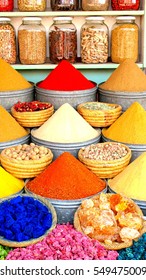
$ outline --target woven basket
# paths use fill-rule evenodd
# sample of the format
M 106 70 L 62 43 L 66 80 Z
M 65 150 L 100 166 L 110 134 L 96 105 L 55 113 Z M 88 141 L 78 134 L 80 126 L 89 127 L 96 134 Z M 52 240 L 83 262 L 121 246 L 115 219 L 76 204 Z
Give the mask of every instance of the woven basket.
M 48 154 L 38 160 L 20 160 L 9 158 L 10 157 L 6 156 L 5 151 L 8 149 L 4 149 L 1 153 L 0 158 L 1 160 L 1 164 L 5 169 L 7 171 L 14 176 L 18 178 L 32 178 L 37 176 L 38 175 L 52 162 L 53 158 L 53 154 L 49 148 L 48 150 Z
M 111 250 L 118 250 L 129 247 L 133 244 L 133 241 L 137 241 L 140 237 L 141 236 L 146 232 L 146 222 L 143 218 L 143 226 L 140 232 L 140 234 L 139 238 L 125 242 L 117 243 L 119 242 L 112 242 L 112 244 L 108 244 L 99 241 L 99 243 L 105 247 L 106 249 Z M 85 234 L 84 231 L 83 231 L 80 223 L 79 214 L 78 214 L 81 208 L 81 206 L 80 205 L 75 213 L 74 218 L 74 226 L 76 230 Z M 134 205 L 136 213 L 143 217 L 143 214 L 141 210 L 137 204 L 132 200 L 128 198 L 127 198 L 130 202 L 131 203 Z M 106 196 L 109 197 L 113 194 L 111 194 L 107 193 Z M 95 197 L 94 197 L 93 200 L 97 198 Z
M 49 209 L 52 214 L 52 224 L 50 228 L 44 233 L 45 234 L 39 237 L 40 238 L 31 239 L 27 241 L 17 242 L 19 241 L 12 241 L 4 238 L 0 236 L 0 244 L 4 245 L 2 246 L 17 247 L 24 247 L 35 244 L 36 243 L 44 239 L 49 233 L 50 232 L 56 227 L 57 221 L 57 215 L 55 209 L 51 203 L 45 199 L 41 197 L 38 198 L 38 197 L 34 195 L 36 194 L 32 195 L 24 194 L 22 195 L 18 195 L 22 197 L 22 196 L 31 197 L 35 200 L 39 201 Z M 1 204 L 4 201 L 10 201 L 12 198 L 17 197 L 16 195 L 14 196 L 12 196 L 7 199 L 2 199 L 0 202 Z
M 131 151 L 128 146 L 119 143 L 119 145 L 124 146 L 122 147 L 126 148 L 127 152 L 126 156 L 123 157 L 119 159 L 111 160 L 107 161 L 103 160 L 97 160 L 89 159 L 84 157 L 83 154 L 84 149 L 82 147 L 79 151 L 78 154 L 78 158 L 82 163 L 86 165 L 86 167 L 98 176 L 103 179 L 113 178 L 115 176 L 119 173 L 129 164 L 131 157 Z M 116 144 L 112 142 L 106 142 L 104 143 L 99 143 L 99 145 L 103 145 L 103 146 L 108 144 Z M 98 142 L 96 145 L 98 146 Z
M 99 102 L 87 102 L 80 104 L 77 106 L 77 110 L 80 115 L 92 126 L 97 127 L 107 127 L 111 125 L 121 114 L 122 112 L 122 108 L 120 105 L 116 104 L 111 104 Z M 104 109 L 99 110 L 91 109 L 85 107 L 86 103 L 88 105 L 100 104 L 107 105 L 112 108 L 108 110 L 102 110 Z
M 41 126 L 44 122 L 48 120 L 50 116 L 54 113 L 54 108 L 53 104 L 50 108 L 43 110 L 31 112 L 18 112 L 14 109 L 14 105 L 11 109 L 11 112 L 12 116 L 16 119 L 21 126 L 26 127 L 37 127 Z

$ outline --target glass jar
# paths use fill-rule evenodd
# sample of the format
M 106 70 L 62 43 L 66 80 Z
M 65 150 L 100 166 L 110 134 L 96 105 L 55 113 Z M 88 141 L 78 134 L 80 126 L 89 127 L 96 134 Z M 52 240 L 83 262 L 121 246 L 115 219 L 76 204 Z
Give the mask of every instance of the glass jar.
M 61 10 L 59 11 L 72 10 L 78 10 L 79 6 L 79 0 L 51 0 L 51 9 L 54 11 Z
M 109 44 L 109 31 L 107 26 L 104 22 L 104 17 L 87 17 L 85 22 L 81 28 L 81 61 L 84 63 L 106 63 L 108 59 L 108 58 L 109 50 L 108 52 Z
M 50 61 L 53 63 L 58 63 L 63 59 L 67 60 L 71 63 L 72 63 L 76 62 L 77 56 L 77 31 L 75 26 L 72 22 L 72 17 L 56 17 L 53 19 L 53 23 L 50 27 L 49 32 L 49 45 Z
M 112 62 L 116 63 L 120 63 L 124 60 L 128 58 L 133 59 L 137 63 L 139 50 L 138 51 L 139 39 L 139 29 L 136 23 L 135 22 L 135 17 L 131 16 L 122 16 L 116 18 L 116 22 L 113 26 L 111 32 L 111 58 Z
M 140 0 L 111 0 L 111 5 L 113 10 L 138 10 L 140 6 Z
M 10 18 L 0 18 L 0 58 L 4 59 L 7 62 L 11 64 L 15 64 L 16 62 L 16 55 L 17 57 L 16 50 L 16 36 L 14 27 L 12 26 Z
M 18 38 L 19 56 L 20 62 L 23 64 L 41 64 L 45 63 L 46 59 L 46 30 L 44 26 L 43 26 L 41 22 L 41 18 L 37 17 L 26 17 L 22 19 L 22 24 L 19 26 L 18 31 Z
M 46 7 L 46 0 L 28 0 L 30 1 L 26 0 L 18 0 L 18 7 L 19 11 L 45 11 Z
M 87 11 L 101 11 L 108 10 L 109 6 L 109 2 L 111 1 L 108 0 L 83 0 L 81 1 L 82 5 L 82 10 Z
M 0 0 L 0 12 L 9 11 L 13 11 L 14 5 L 14 4 L 13 0 Z

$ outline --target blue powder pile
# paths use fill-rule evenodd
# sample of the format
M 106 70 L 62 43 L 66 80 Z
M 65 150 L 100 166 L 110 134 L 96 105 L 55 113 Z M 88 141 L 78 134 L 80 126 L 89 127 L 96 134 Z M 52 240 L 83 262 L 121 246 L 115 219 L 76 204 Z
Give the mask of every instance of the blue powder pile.
M 52 223 L 52 213 L 44 204 L 37 200 L 32 197 L 26 196 L 17 196 L 17 197 L 4 201 L 0 205 L 0 236 L 11 241 L 15 241 L 20 242 L 40 237 L 51 227 Z
M 119 253 L 118 260 L 146 260 L 146 233 L 145 233 L 137 240 L 139 241 L 134 241 L 132 246 L 128 248 L 120 250 L 117 252 Z

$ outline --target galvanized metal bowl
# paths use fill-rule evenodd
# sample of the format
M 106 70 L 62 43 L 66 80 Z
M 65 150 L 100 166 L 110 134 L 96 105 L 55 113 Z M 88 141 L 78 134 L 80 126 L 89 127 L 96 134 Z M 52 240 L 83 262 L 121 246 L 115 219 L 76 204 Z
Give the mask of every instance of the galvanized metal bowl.
M 28 144 L 30 141 L 30 133 L 28 134 L 27 135 L 17 139 L 5 142 L 0 142 L 0 152 L 6 148 L 8 148 L 12 146 L 16 146 L 20 144 Z
M 146 91 L 144 92 L 135 92 L 121 91 L 117 91 L 105 90 L 100 87 L 103 83 L 100 83 L 98 87 L 98 100 L 101 102 L 114 103 L 118 104 L 122 106 L 122 110 L 125 111 L 129 108 L 131 104 L 137 101 L 138 102 L 142 105 L 145 110 L 146 110 Z
M 33 136 L 31 132 L 31 142 L 32 142 L 38 145 L 42 145 L 50 149 L 52 152 L 54 156 L 53 155 L 53 160 L 54 160 L 64 152 L 68 152 L 70 153 L 77 158 L 78 156 L 78 152 L 80 149 L 81 148 L 89 145 L 92 144 L 100 142 L 101 135 L 101 131 L 102 130 L 98 129 L 99 131 L 99 135 L 96 137 L 87 141 L 74 143 L 63 143 L 51 142 L 39 139 Z M 34 129 L 31 130 L 31 131 L 32 132 Z
M 66 223 L 68 222 L 72 224 L 73 224 L 74 214 L 82 202 L 84 200 L 88 198 L 94 197 L 96 195 L 102 193 L 100 192 L 92 196 L 80 199 L 72 200 L 62 200 L 56 199 L 44 198 L 47 200 L 53 205 L 56 211 L 57 215 L 57 223 L 60 224 Z M 25 192 L 29 194 L 33 195 L 33 193 L 26 188 L 28 187 L 25 187 Z M 105 187 L 105 189 L 101 191 L 104 193 L 108 192 L 107 191 L 107 187 Z M 36 196 L 41 197 L 38 195 L 34 194 Z
M 146 152 L 146 143 L 145 145 L 143 144 L 132 144 L 121 142 L 119 143 L 124 144 L 129 147 L 132 153 L 132 154 L 130 162 L 134 161 L 137 157 L 138 157 L 144 152 Z M 104 136 L 103 133 L 104 129 L 103 128 L 101 137 L 103 142 L 118 142 L 116 141 L 115 141 Z
M 4 91 L 0 92 L 0 104 L 9 112 L 11 111 L 11 107 L 16 103 L 19 101 L 22 102 L 29 102 L 34 100 L 34 85 L 31 81 L 32 87 L 21 90 L 13 91 Z
M 95 101 L 97 100 L 97 85 L 95 82 L 91 82 L 95 85 L 93 88 L 85 90 L 64 91 L 50 90 L 46 90 L 42 88 L 41 88 L 37 85 L 41 82 L 38 82 L 35 87 L 35 99 L 44 102 L 49 102 L 53 104 L 54 105 L 54 109 L 56 110 L 61 106 L 66 103 L 69 103 L 72 107 L 76 109 L 77 105 L 81 104 L 79 103 Z

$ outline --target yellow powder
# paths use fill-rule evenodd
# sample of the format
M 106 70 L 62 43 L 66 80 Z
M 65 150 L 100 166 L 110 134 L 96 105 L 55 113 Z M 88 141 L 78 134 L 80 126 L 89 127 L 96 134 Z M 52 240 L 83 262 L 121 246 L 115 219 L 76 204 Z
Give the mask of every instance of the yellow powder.
M 17 90 L 21 90 L 26 89 L 32 87 L 32 85 L 18 72 L 8 63 L 2 59 L 0 57 L 0 91 L 6 91 Z
M 109 128 L 105 129 L 102 130 L 102 132 L 105 137 L 115 141 L 132 144 L 145 144 L 146 146 L 146 112 L 144 109 L 138 102 L 134 102 Z
M 98 136 L 101 130 L 97 130 L 93 129 L 91 125 L 86 122 L 83 118 L 72 106 L 67 103 L 65 103 L 45 122 L 42 126 L 35 130 L 31 132 L 33 136 L 39 139 L 53 142 L 64 143 L 70 143 L 81 142 L 89 140 L 94 138 Z
M 105 90 L 131 92 L 141 92 L 146 91 L 146 76 L 144 73 L 137 65 L 132 59 L 126 59 L 120 64 L 116 70 L 114 70 L 110 77 L 107 79 L 108 80 L 101 85 L 100 84 L 100 88 Z
M 0 168 L 0 198 L 2 198 L 12 195 L 16 194 L 16 193 L 21 191 L 23 189 L 24 185 L 24 181 L 20 179 L 16 178 L 12 175 L 10 174 L 1 167 Z
M 7 142 L 11 140 L 13 140 L 26 136 L 28 133 L 23 127 L 19 125 L 19 124 L 11 115 L 7 110 L 0 105 L 0 142 Z
M 112 179 L 111 178 L 108 182 L 110 187 L 114 192 L 119 193 L 126 196 L 131 198 L 134 199 L 146 201 L 146 152 L 144 152 L 136 159 L 131 163 L 121 172 Z

